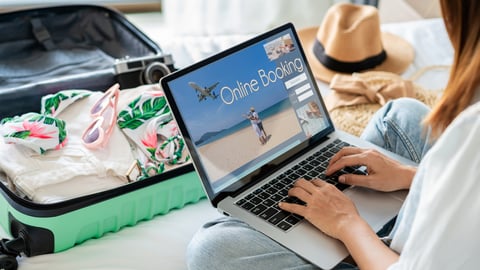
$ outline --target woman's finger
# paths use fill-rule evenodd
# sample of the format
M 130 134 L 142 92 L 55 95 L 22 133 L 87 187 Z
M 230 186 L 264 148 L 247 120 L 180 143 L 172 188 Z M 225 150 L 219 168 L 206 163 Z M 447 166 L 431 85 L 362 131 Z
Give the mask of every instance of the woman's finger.
M 319 187 L 323 187 L 323 186 L 328 184 L 328 183 L 324 181 L 326 180 L 319 179 L 314 179 L 310 181 L 316 186 Z
M 306 206 L 294 203 L 280 202 L 279 204 L 279 208 L 281 208 L 281 209 L 292 213 L 297 214 L 301 216 L 305 216 L 306 208 Z
M 355 154 L 361 153 L 362 149 L 357 147 L 344 147 L 338 151 L 330 160 L 330 163 L 335 163 L 336 161 L 344 156 L 347 156 Z
M 369 161 L 363 152 L 361 152 L 356 154 L 348 155 L 343 156 L 335 161 L 331 161 L 327 167 L 326 170 L 326 175 L 330 175 L 346 167 L 353 166 L 360 166 L 364 165 L 366 166 Z
M 366 187 L 372 188 L 371 187 L 368 183 L 370 182 L 369 179 L 373 177 L 369 175 L 351 174 L 343 174 L 338 177 L 338 181 L 341 183 L 349 185 L 354 185 Z
M 292 197 L 295 197 L 308 204 L 309 200 L 310 201 L 312 194 L 310 193 L 306 190 L 300 187 L 293 187 L 288 191 L 288 195 Z
M 300 178 L 294 183 L 294 187 L 300 187 L 304 189 L 311 194 L 312 194 L 315 188 L 315 185 L 310 181 L 303 179 L 305 178 Z

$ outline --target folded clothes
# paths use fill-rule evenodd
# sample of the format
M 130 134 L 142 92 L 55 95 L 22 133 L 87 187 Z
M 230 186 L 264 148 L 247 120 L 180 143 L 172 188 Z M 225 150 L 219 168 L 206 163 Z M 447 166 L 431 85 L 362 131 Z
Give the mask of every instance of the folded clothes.
M 142 171 L 142 179 L 167 171 L 169 166 L 178 164 L 182 164 L 190 160 L 190 156 L 171 113 L 163 93 L 159 86 L 151 85 L 149 88 L 123 108 L 119 113 L 117 119 L 117 123 L 119 127 L 134 145 L 144 156 L 137 158 Z
M 59 185 L 73 179 L 77 179 L 71 187 L 70 194 L 73 197 L 84 195 L 86 190 L 91 191 L 91 184 L 82 181 L 82 177 L 90 177 L 95 176 L 98 181 L 108 180 L 109 186 L 102 185 L 103 188 L 113 188 L 126 183 L 126 175 L 135 159 L 130 149 L 130 145 L 123 133 L 116 127 L 110 136 L 108 146 L 97 150 L 87 149 L 81 142 L 81 135 L 91 121 L 88 111 L 103 94 L 102 92 L 91 92 L 91 95 L 72 103 L 57 114 L 55 118 L 65 122 L 64 126 L 68 137 L 67 142 L 62 148 L 38 153 L 22 145 L 10 144 L 0 141 L 0 169 L 7 174 L 17 189 L 31 199 L 36 198 L 37 202 L 51 201 L 51 198 L 63 197 L 53 193 L 44 192 L 45 196 L 41 198 L 38 197 L 38 191 L 48 186 Z
M 20 145 L 24 146 L 40 154 L 42 154 L 51 149 L 60 149 L 66 142 L 66 136 L 65 121 L 37 113 L 28 113 L 21 116 L 3 119 L 0 125 L 0 134 L 6 143 Z
M 78 197 L 108 190 L 125 185 L 125 182 L 116 177 L 109 176 L 101 177 L 94 175 L 83 175 L 74 177 L 66 181 L 50 185 L 43 186 L 37 189 L 31 200 L 37 202 L 44 204 L 59 202 Z
M 0 133 L 6 143 L 20 145 L 29 148 L 38 153 L 42 154 L 51 149 L 60 149 L 67 143 L 67 131 L 65 127 L 65 121 L 55 117 L 66 108 L 75 102 L 89 96 L 93 92 L 86 90 L 65 90 L 57 93 L 44 96 L 41 101 L 41 113 L 30 112 L 19 116 L 3 119 L 0 123 Z
M 85 90 L 80 90 L 74 89 L 76 90 L 65 90 L 52 94 L 47 95 L 42 97 L 41 102 L 41 109 L 40 113 L 46 115 L 50 115 L 54 117 L 61 113 L 65 109 L 75 102 L 91 95 L 93 91 Z
M 17 117 L 18 121 L 4 120 L 23 127 L 26 119 L 49 119 L 47 127 L 57 132 L 49 133 L 40 140 L 30 144 L 23 142 L 10 143 L 7 138 L 0 142 L 0 172 L 6 174 L 12 189 L 36 202 L 51 203 L 110 189 L 126 184 L 130 180 L 140 180 L 163 172 L 190 161 L 190 156 L 174 121 L 160 87 L 156 85 L 147 85 L 120 91 L 116 110 L 118 111 L 117 122 L 105 144 L 98 148 L 87 148 L 82 141 L 82 134 L 92 121 L 89 111 L 105 93 L 85 90 L 68 90 L 44 97 L 42 101 L 42 114 L 30 113 Z M 139 165 L 139 172 L 134 176 L 130 175 L 133 163 Z

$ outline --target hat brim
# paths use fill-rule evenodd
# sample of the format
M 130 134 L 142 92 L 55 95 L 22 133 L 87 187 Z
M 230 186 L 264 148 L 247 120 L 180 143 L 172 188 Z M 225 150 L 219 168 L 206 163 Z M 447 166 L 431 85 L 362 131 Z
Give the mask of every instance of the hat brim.
M 403 73 L 413 61 L 415 55 L 414 50 L 410 43 L 398 36 L 390 33 L 382 32 L 382 43 L 387 55 L 386 61 L 372 69 L 359 71 L 359 72 L 372 71 L 386 71 L 398 74 Z M 331 70 L 326 67 L 317 59 L 313 53 L 313 45 L 316 38 L 318 27 L 311 27 L 298 30 L 297 32 L 301 43 L 304 49 L 306 56 L 315 78 L 325 82 L 330 82 L 334 75 L 342 72 Z

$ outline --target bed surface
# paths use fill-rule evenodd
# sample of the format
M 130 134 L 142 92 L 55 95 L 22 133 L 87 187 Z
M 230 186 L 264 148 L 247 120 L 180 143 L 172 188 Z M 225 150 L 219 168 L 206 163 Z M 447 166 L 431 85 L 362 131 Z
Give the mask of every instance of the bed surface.
M 195 232 L 206 222 L 221 215 L 204 199 L 197 203 L 188 205 L 181 209 L 173 210 L 165 215 L 155 217 L 151 220 L 142 222 L 133 227 L 127 227 L 115 233 L 110 233 L 98 239 L 89 240 L 82 244 L 63 252 L 30 257 L 23 257 L 18 260 L 20 270 L 30 270 L 47 269 L 51 270 L 80 269 L 108 270 L 137 269 L 187 269 L 185 262 L 185 251 L 188 243 Z M 383 30 L 402 36 L 414 46 L 416 55 L 414 62 L 402 76 L 407 79 L 414 75 L 423 68 L 450 65 L 452 61 L 452 50 L 441 19 L 430 19 L 418 21 L 386 24 L 382 26 Z M 249 37 L 240 35 L 209 37 L 180 37 L 172 39 L 164 39 L 148 29 L 144 29 L 153 39 L 159 42 L 164 50 L 172 54 L 178 67 L 184 67 L 217 52 L 248 38 Z M 434 68 L 415 81 L 426 89 L 439 89 L 443 88 L 448 77 L 448 71 L 443 68 Z M 324 83 L 318 82 L 323 94 L 328 94 L 328 87 Z M 8 238 L 4 230 L 0 228 L 0 236 Z

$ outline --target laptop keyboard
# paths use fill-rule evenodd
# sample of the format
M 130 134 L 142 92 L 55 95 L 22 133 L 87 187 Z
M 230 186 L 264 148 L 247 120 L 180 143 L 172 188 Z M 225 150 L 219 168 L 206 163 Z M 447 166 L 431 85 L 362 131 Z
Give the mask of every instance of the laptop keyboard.
M 294 197 L 288 197 L 288 191 L 297 179 L 302 178 L 309 180 L 316 178 L 321 179 L 336 186 L 338 189 L 343 190 L 350 186 L 338 182 L 338 176 L 346 173 L 363 174 L 367 174 L 360 167 L 347 167 L 327 177 L 325 173 L 326 168 L 331 157 L 343 147 L 352 145 L 338 139 L 328 145 L 309 156 L 261 187 L 255 190 L 251 193 L 236 201 L 236 204 L 285 231 L 290 229 L 304 218 L 294 214 L 280 209 L 277 204 L 282 201 L 304 204 L 304 202 Z

